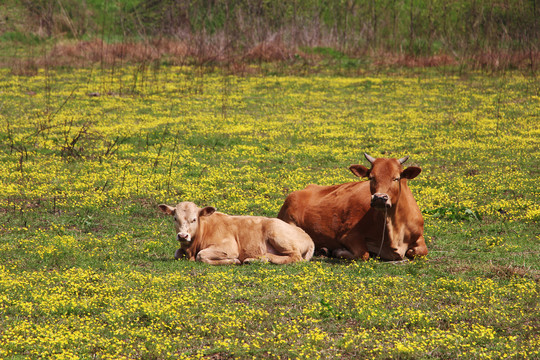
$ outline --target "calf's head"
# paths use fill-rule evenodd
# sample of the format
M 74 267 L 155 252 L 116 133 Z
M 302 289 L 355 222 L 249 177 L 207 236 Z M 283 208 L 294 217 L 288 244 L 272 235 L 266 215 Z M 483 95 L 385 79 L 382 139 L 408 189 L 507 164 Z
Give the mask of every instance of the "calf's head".
M 371 207 L 380 210 L 390 209 L 397 204 L 401 191 L 402 181 L 414 178 L 421 173 L 421 168 L 413 166 L 403 169 L 402 164 L 409 159 L 409 155 L 400 159 L 374 158 L 364 152 L 364 155 L 371 164 L 371 168 L 369 169 L 362 165 L 352 165 L 348 168 L 358 177 L 368 177 L 370 182 L 371 202 Z
M 183 244 L 189 244 L 197 235 L 200 217 L 204 216 L 208 216 L 214 213 L 216 209 L 213 207 L 200 208 L 195 204 L 191 202 L 181 202 L 174 207 L 163 204 L 158 205 L 160 209 L 163 213 L 174 216 L 174 224 L 177 235 L 177 240 Z

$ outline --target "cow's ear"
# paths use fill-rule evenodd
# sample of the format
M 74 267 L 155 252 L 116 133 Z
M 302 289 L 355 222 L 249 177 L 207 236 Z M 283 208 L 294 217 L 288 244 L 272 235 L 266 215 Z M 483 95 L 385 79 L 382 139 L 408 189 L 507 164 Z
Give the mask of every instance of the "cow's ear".
M 216 210 L 216 208 L 209 206 L 200 210 L 199 215 L 200 217 L 205 216 L 209 216 L 213 214 Z
M 162 204 L 158 205 L 159 209 L 164 213 L 170 215 L 174 215 L 176 211 L 176 209 L 175 208 L 165 204 Z
M 349 168 L 349 169 L 352 173 L 358 177 L 362 178 L 363 177 L 368 177 L 370 171 L 371 170 L 362 165 L 351 165 Z
M 401 178 L 412 179 L 413 179 L 418 176 L 421 172 L 421 168 L 419 167 L 411 166 L 402 171 L 401 176 Z

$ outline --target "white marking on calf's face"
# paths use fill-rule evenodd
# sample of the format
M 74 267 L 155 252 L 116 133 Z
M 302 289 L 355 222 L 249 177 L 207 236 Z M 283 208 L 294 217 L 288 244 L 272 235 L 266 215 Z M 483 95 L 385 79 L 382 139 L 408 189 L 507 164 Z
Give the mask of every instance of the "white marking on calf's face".
M 174 223 L 177 234 L 177 240 L 181 242 L 190 242 L 196 235 L 199 223 L 199 213 L 200 209 L 193 204 L 187 203 L 181 203 L 176 206 L 174 214 Z
M 192 202 L 182 202 L 173 207 L 165 204 L 161 204 L 157 207 L 164 213 L 173 216 L 175 229 L 177 234 L 177 240 L 184 244 L 191 242 L 196 237 L 199 226 L 199 220 L 201 216 L 210 216 L 217 210 L 213 207 L 209 206 L 202 209 Z

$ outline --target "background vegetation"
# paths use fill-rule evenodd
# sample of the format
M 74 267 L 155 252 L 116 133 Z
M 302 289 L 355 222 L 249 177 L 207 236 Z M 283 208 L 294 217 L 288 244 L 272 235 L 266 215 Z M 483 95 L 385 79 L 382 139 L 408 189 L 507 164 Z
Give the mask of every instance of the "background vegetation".
M 161 60 L 178 64 L 195 63 L 281 60 L 315 62 L 322 58 L 351 66 L 364 64 L 422 66 L 445 65 L 462 65 L 500 69 L 512 67 L 536 69 L 539 56 L 539 29 L 540 7 L 535 0 L 479 0 L 475 1 L 453 0 L 356 0 L 338 1 L 316 0 L 275 1 L 255 0 L 197 0 L 187 1 L 165 0 L 56 0 L 22 1 L 4 0 L 0 5 L 0 37 L 5 57 L 12 59 L 15 50 L 39 58 L 69 57 L 62 64 L 77 64 L 81 59 L 103 61 L 104 43 L 124 44 L 124 47 L 104 48 L 111 58 L 137 60 Z M 146 43 L 145 51 L 136 47 L 134 43 Z M 31 55 L 27 53 L 29 43 L 34 45 Z M 17 46 L 22 43 L 26 45 L 24 51 Z M 101 55 L 94 55 L 98 48 Z

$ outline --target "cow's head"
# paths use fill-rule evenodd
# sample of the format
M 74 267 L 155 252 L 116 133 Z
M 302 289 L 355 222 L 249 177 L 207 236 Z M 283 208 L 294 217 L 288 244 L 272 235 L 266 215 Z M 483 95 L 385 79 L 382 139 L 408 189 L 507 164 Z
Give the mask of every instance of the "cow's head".
M 400 159 L 375 158 L 365 153 L 363 154 L 371 164 L 371 170 L 361 165 L 352 165 L 348 168 L 358 177 L 368 177 L 370 184 L 370 190 L 372 195 L 371 200 L 371 207 L 380 210 L 390 209 L 396 204 L 399 198 L 401 190 L 401 182 L 414 178 L 421 173 L 421 168 L 413 166 L 403 169 L 402 164 L 409 159 L 409 155 Z
M 174 207 L 163 204 L 158 205 L 160 209 L 163 213 L 174 216 L 174 223 L 178 241 L 183 245 L 188 244 L 196 237 L 199 226 L 199 219 L 203 216 L 208 216 L 212 214 L 217 210 L 213 207 L 206 207 L 201 209 L 195 204 L 191 202 L 181 202 Z

